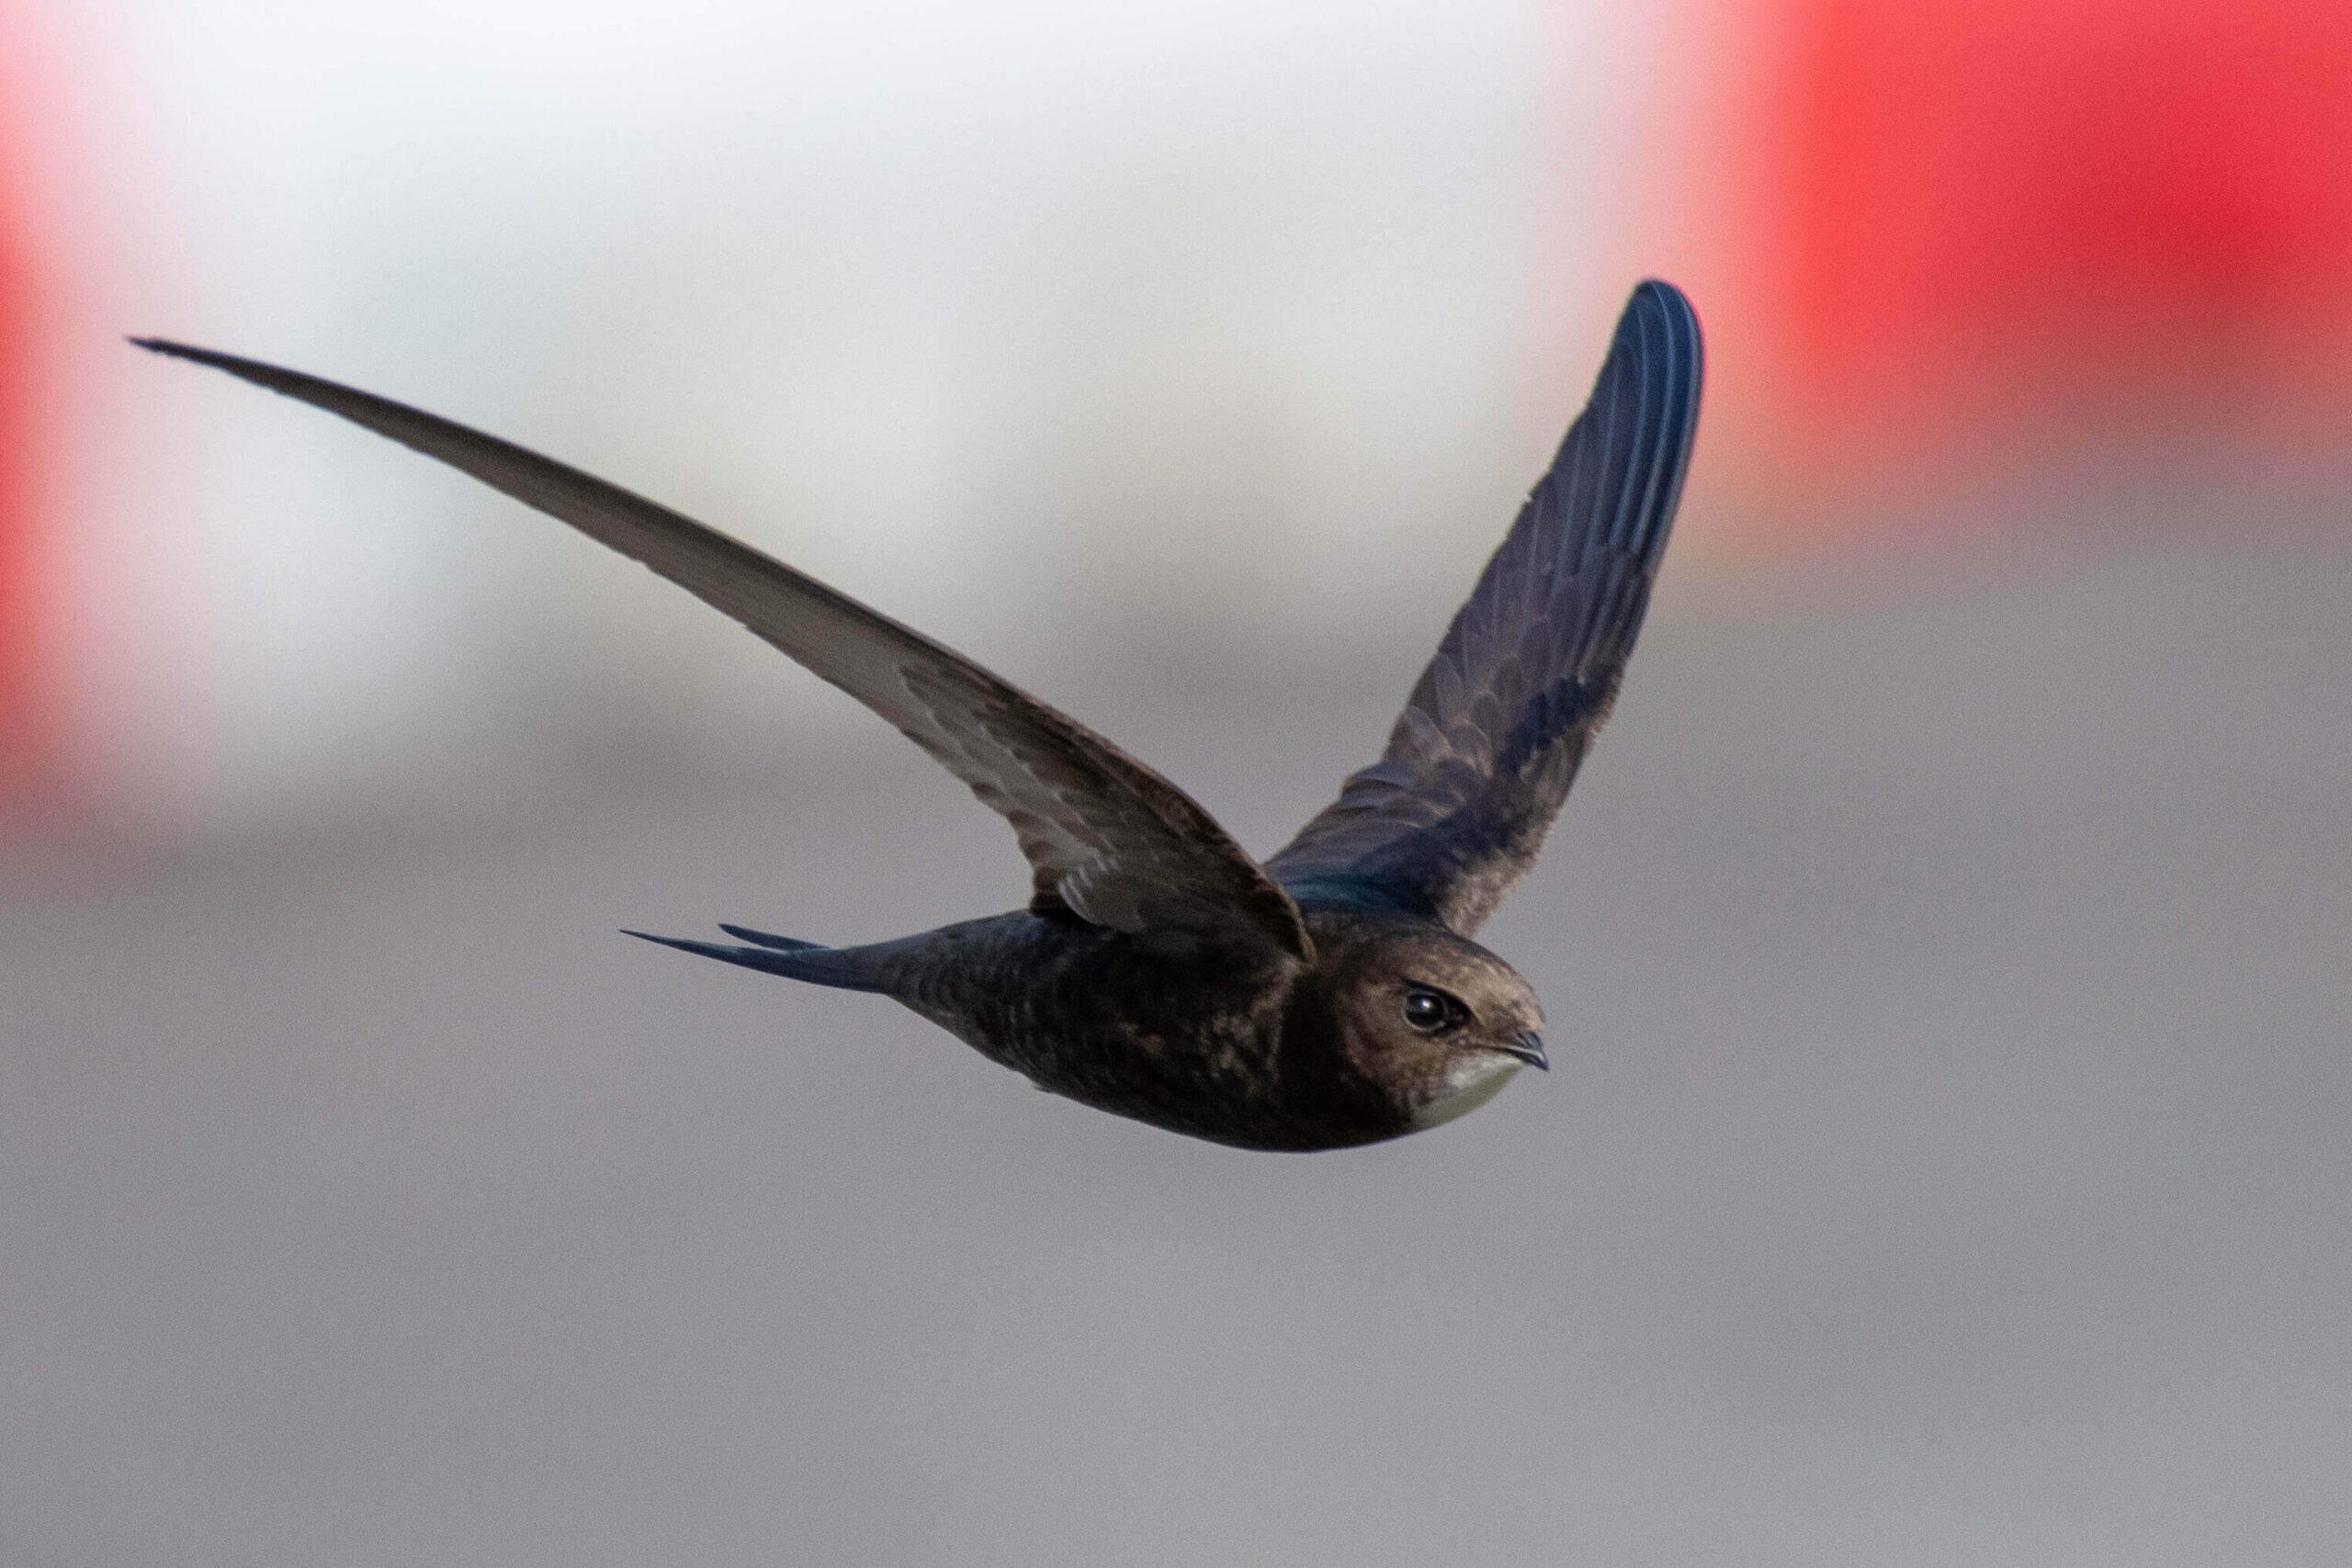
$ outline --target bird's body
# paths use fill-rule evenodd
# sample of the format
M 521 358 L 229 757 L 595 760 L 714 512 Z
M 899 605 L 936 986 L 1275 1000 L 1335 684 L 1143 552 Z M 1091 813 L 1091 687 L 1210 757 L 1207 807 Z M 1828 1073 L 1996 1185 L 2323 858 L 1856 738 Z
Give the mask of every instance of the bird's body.
M 1593 396 L 1416 686 L 1380 760 L 1350 778 L 1340 797 L 1261 865 L 1174 785 L 1114 746 L 954 652 L 725 536 L 592 477 L 427 413 L 293 371 L 150 339 L 141 345 L 216 367 L 337 413 L 450 463 L 635 558 L 727 613 L 894 724 L 1010 820 L 1035 873 L 1027 908 L 873 945 L 832 948 L 729 925 L 742 945 L 648 939 L 790 978 L 888 996 L 1055 1094 L 1195 1137 L 1253 1149 L 1309 1150 L 1375 1142 L 1437 1124 L 1483 1104 L 1524 1064 L 1544 1066 L 1542 1008 L 1523 977 L 1470 939 L 1529 865 L 1617 691 L 1668 534 L 1695 429 L 1700 378 L 1698 322 L 1677 290 L 1647 282 L 1628 304 Z
M 1215 1142 L 1252 1148 L 1307 1150 L 1380 1141 L 1449 1119 L 1488 1099 L 1528 1057 L 1486 1050 L 1410 1079 L 1382 1074 L 1379 1062 L 1353 1059 L 1334 1003 L 1333 977 L 1351 975 L 1368 955 L 1401 946 L 1416 951 L 1417 974 L 1467 987 L 1458 970 L 1504 966 L 1469 943 L 1430 935 L 1422 922 L 1311 903 L 1300 907 L 1317 957 L 1310 965 L 1253 945 L 1132 935 L 1063 916 L 1015 910 L 862 948 L 821 948 L 729 926 L 752 949 L 652 939 L 804 981 L 887 995 L 1046 1089 L 1094 1107 Z M 1536 1036 L 1542 1020 L 1521 1014 L 1512 1038 Z

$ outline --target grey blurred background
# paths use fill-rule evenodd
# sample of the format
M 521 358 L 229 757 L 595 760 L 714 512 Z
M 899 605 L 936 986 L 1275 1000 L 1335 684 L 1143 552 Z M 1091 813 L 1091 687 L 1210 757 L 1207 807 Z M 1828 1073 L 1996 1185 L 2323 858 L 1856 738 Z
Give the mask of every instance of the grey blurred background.
M 2337 1563 L 2352 1550 L 2352 869 L 2345 371 L 2262 346 L 2336 310 L 2343 261 L 2299 293 L 2227 247 L 2178 295 L 2164 229 L 2104 255 L 2106 299 L 2158 295 L 2091 344 L 2041 319 L 2007 359 L 1839 356 L 1838 290 L 1787 257 L 1875 255 L 1823 197 L 1756 228 L 1784 188 L 1754 174 L 1759 138 L 1830 167 L 1849 101 L 1798 69 L 1801 133 L 1771 83 L 1870 6 L 826 6 L 134 5 L 4 7 L 17 288 L 18 538 L 21 774 L 0 832 L 0 1559 L 11 1563 Z M 1403 694 L 1586 389 L 1623 289 L 1648 272 L 1684 281 L 1710 327 L 1712 395 L 1682 525 L 1625 696 L 1537 873 L 1486 934 L 1545 995 L 1558 1069 L 1438 1134 L 1338 1156 L 1257 1156 L 1193 1144 L 1050 1099 L 891 1007 L 642 949 L 616 927 L 697 933 L 719 919 L 847 942 L 1010 907 L 1026 886 L 1009 832 L 888 729 L 673 589 L 386 443 L 115 341 L 153 332 L 300 365 L 494 429 L 725 525 L 976 656 L 1142 754 L 1264 852 L 1374 752 Z M 1932 288 L 1883 295 L 1925 343 L 1960 339 Z M 2018 8 L 2063 36 L 2084 6 Z

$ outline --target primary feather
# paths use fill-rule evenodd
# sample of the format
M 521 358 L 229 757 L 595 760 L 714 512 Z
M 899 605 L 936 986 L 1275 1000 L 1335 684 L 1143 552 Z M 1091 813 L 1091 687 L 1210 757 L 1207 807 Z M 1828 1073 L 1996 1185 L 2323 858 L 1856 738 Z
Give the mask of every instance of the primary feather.
M 1265 864 L 1293 892 L 1433 918 L 1464 937 L 1474 933 L 1533 862 L 1589 745 L 1607 716 L 1638 632 L 1679 501 L 1695 430 L 1702 369 L 1698 321 L 1686 299 L 1669 284 L 1644 282 L 1624 310 L 1593 393 L 1415 686 L 1380 760 L 1348 778 L 1340 795 Z
M 1294 902 L 1202 807 L 1170 782 L 1110 742 L 949 649 L 728 536 L 604 480 L 441 417 L 328 380 L 244 358 L 157 339 L 131 340 L 150 351 L 204 364 L 345 418 L 467 472 L 495 489 L 567 523 L 686 589 L 888 719 L 1010 821 L 1034 870 L 1033 906 L 1131 933 L 1167 929 L 1206 938 L 1269 944 L 1296 960 L 1310 956 L 1309 942 Z

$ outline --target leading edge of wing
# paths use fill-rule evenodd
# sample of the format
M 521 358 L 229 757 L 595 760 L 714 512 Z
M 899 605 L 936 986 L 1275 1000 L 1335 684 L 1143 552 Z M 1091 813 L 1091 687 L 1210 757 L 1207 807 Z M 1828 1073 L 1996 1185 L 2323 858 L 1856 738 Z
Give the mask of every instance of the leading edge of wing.
M 1251 931 L 1295 958 L 1308 955 L 1309 943 L 1294 902 L 1201 807 L 1167 780 L 1107 740 L 947 648 L 720 532 L 580 470 L 425 412 L 298 371 L 163 339 L 131 338 L 140 348 L 208 366 L 331 412 L 460 469 L 498 491 L 570 525 L 690 592 L 888 719 L 1012 822 L 1035 873 L 1038 899 L 1093 922 L 1133 932 L 1162 925 L 1202 933 Z
M 1677 509 L 1695 432 L 1703 367 L 1699 321 L 1679 289 L 1652 279 L 1632 291 L 1590 397 L 1417 682 L 1379 761 L 1350 776 L 1340 795 L 1265 864 L 1299 896 L 1395 908 L 1439 919 L 1465 935 L 1475 931 L 1533 860 L 1588 744 L 1606 716 L 1640 626 Z

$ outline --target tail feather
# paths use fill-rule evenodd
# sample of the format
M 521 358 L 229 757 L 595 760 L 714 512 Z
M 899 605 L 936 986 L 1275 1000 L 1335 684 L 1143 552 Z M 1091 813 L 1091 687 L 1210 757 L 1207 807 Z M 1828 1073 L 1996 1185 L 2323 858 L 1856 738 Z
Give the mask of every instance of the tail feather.
M 746 927 L 721 922 L 719 929 L 730 935 L 758 946 L 786 952 L 796 952 L 821 949 L 821 944 L 764 932 Z
M 627 930 L 624 933 L 678 950 L 807 982 L 838 988 L 874 992 L 884 988 L 865 953 L 871 950 L 830 948 L 728 926 L 721 929 L 760 943 L 755 946 L 727 946 Z

